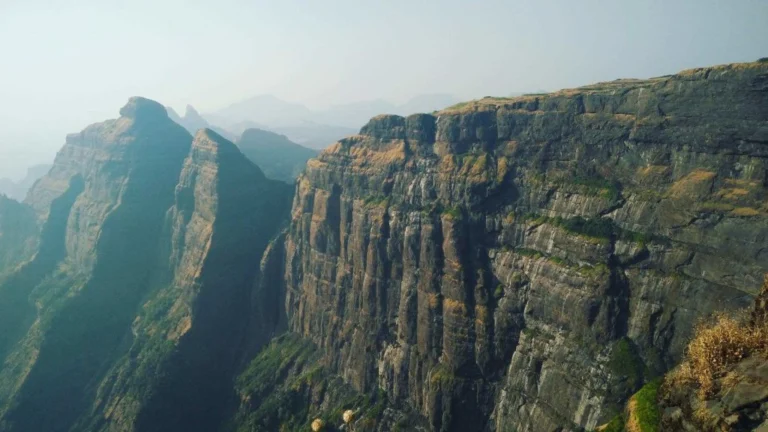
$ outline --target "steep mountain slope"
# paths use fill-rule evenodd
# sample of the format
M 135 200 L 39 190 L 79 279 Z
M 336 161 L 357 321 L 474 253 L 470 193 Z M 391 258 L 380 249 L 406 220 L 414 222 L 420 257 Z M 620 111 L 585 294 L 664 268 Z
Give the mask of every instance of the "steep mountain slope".
M 435 115 L 383 116 L 372 119 L 358 135 L 341 141 L 310 162 L 299 181 L 285 247 L 286 306 L 289 329 L 313 341 L 325 355 L 322 362 L 359 392 L 385 391 L 390 403 L 411 405 L 425 417 L 433 430 L 541 431 L 590 429 L 610 419 L 646 380 L 677 363 L 696 319 L 717 309 L 736 309 L 750 304 L 768 267 L 768 63 L 750 63 L 698 69 L 649 80 L 620 80 L 552 94 L 505 99 L 488 98 L 447 109 Z
M 237 141 L 237 145 L 244 155 L 260 167 L 268 178 L 293 183 L 309 159 L 316 156 L 317 152 L 292 142 L 286 136 L 259 129 L 247 129 Z
M 121 118 L 88 127 L 82 133 L 69 136 L 50 173 L 37 183 L 26 200 L 38 215 L 42 232 L 34 258 L 0 284 L 0 325 L 4 329 L 0 344 L 0 429 L 9 431 L 124 430 L 207 430 L 219 422 L 231 388 L 228 380 L 239 357 L 249 319 L 251 288 L 257 275 L 261 253 L 282 222 L 290 200 L 290 187 L 270 181 L 229 142 L 209 130 L 200 131 L 195 138 L 169 119 L 161 104 L 135 97 L 121 111 Z
M 454 106 L 435 114 L 375 116 L 357 135 L 342 140 L 308 162 L 295 187 L 270 179 L 242 153 L 265 134 L 254 130 L 236 146 L 208 128 L 191 135 L 171 120 L 162 104 L 133 97 L 116 118 L 69 136 L 49 173 L 36 183 L 23 204 L 0 197 L 0 431 L 117 431 L 306 430 L 311 423 L 332 430 L 378 431 L 413 430 L 456 431 L 572 431 L 593 429 L 617 417 L 632 394 L 635 405 L 659 389 L 655 378 L 677 364 L 699 318 L 717 310 L 733 311 L 753 303 L 768 265 L 768 62 L 702 68 L 648 80 L 621 80 L 545 95 L 483 99 Z M 739 383 L 751 380 L 749 365 L 736 367 Z M 684 393 L 669 402 L 690 416 Z M 666 424 L 694 424 L 691 419 L 665 414 Z M 755 316 L 764 316 L 766 293 L 761 294 Z M 765 414 L 751 406 L 738 415 L 751 416 Z M 727 407 L 731 396 L 717 394 Z

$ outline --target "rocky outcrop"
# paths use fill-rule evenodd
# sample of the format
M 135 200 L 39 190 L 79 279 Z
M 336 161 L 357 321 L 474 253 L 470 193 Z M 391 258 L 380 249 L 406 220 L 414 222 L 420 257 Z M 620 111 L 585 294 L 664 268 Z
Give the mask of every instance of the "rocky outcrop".
M 768 267 L 768 175 L 768 64 L 754 63 L 699 69 L 650 80 L 621 80 L 550 94 L 507 99 L 486 98 L 429 115 L 376 117 L 355 136 L 340 141 L 310 162 L 298 183 L 285 250 L 286 307 L 290 329 L 312 340 L 324 352 L 326 364 L 359 392 L 385 391 L 391 404 L 413 406 L 435 430 L 588 430 L 607 421 L 652 373 L 666 370 L 678 361 L 696 319 L 715 310 L 742 308 L 751 302 Z
M 121 118 L 88 127 L 79 134 L 69 136 L 50 173 L 38 182 L 26 200 L 39 216 L 42 234 L 34 258 L 0 285 L 0 309 L 15 307 L 13 317 L 0 319 L 11 330 L 0 339 L 0 430 L 57 430 L 211 430 L 218 427 L 235 395 L 230 382 L 242 357 L 251 308 L 252 287 L 258 277 L 261 254 L 284 222 L 290 206 L 291 187 L 270 180 L 230 142 L 210 130 L 202 130 L 194 138 L 168 118 L 164 107 L 152 101 L 134 97 L 121 111 Z
M 760 431 L 768 430 L 768 358 L 763 354 L 748 357 L 730 369 L 727 374 L 717 379 L 713 385 L 719 390 L 704 401 L 698 397 L 695 390 L 687 387 L 670 388 L 670 392 L 663 401 L 664 411 L 660 430 L 691 431 Z

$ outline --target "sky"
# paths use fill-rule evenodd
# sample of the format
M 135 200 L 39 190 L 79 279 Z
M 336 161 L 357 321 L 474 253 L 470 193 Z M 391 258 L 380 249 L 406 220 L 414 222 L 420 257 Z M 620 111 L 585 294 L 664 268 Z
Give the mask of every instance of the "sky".
M 19 177 L 28 164 L 51 161 L 68 133 L 79 131 L 89 124 L 114 117 L 130 96 L 141 95 L 181 110 L 190 103 L 204 113 L 264 93 L 319 109 L 335 104 L 382 98 L 399 103 L 419 94 L 447 92 L 463 99 L 565 88 L 618 78 L 658 76 L 693 67 L 754 60 L 768 55 L 768 0 L 649 0 L 641 1 L 585 0 L 504 1 L 498 0 L 120 0 L 0 0 L 0 177 Z

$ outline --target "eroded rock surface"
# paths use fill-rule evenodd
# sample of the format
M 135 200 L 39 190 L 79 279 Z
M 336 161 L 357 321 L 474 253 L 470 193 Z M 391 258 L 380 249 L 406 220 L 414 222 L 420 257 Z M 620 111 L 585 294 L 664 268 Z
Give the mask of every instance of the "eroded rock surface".
M 768 267 L 768 202 L 766 198 L 768 151 L 768 64 L 754 63 L 699 69 L 650 80 L 621 80 L 545 95 L 506 99 L 487 98 L 430 115 L 376 117 L 355 136 L 340 141 L 309 163 L 298 184 L 285 246 L 288 328 L 307 337 L 323 350 L 329 367 L 360 392 L 385 391 L 392 403 L 412 405 L 437 430 L 541 431 L 591 429 L 609 419 L 644 381 L 644 373 L 666 370 L 678 360 L 696 319 L 714 310 L 742 308 L 751 302 Z
M 83 132 L 69 136 L 50 173 L 37 183 L 26 200 L 38 218 L 41 233 L 34 257 L 5 279 L 0 286 L 0 363 L 0 429 L 9 431 L 128 430 L 211 430 L 218 427 L 235 395 L 231 380 L 244 352 L 252 301 L 252 288 L 258 276 L 261 255 L 288 215 L 292 189 L 283 183 L 271 181 L 231 143 L 210 130 L 202 130 L 193 138 L 181 127 L 170 120 L 161 104 L 142 98 L 132 98 L 117 119 L 87 127 Z

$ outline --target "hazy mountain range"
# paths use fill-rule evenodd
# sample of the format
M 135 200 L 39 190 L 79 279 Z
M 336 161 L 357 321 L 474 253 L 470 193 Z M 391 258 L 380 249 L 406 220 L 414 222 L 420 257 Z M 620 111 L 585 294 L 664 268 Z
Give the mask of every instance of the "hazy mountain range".
M 759 431 L 768 428 L 768 278 L 768 167 L 765 162 L 768 133 L 768 59 L 757 62 L 716 66 L 648 80 L 616 80 L 529 98 L 482 98 L 433 113 L 407 116 L 377 115 L 355 133 L 304 164 L 312 152 L 275 133 L 249 128 L 234 143 L 208 127 L 186 131 L 211 122 L 191 109 L 172 120 L 163 104 L 133 96 L 115 117 L 68 135 L 51 169 L 31 187 L 22 203 L 0 195 L 0 432 L 307 432 L 346 432 Z M 295 187 L 267 177 L 293 177 L 299 168 L 304 170 Z
M 233 140 L 247 129 L 261 129 L 284 135 L 293 142 L 315 149 L 323 148 L 343 137 L 355 134 L 372 117 L 382 114 L 408 115 L 415 113 L 426 113 L 435 111 L 457 103 L 460 99 L 448 94 L 426 94 L 416 96 L 401 105 L 379 99 L 336 105 L 323 110 L 313 110 L 302 104 L 284 101 L 272 95 L 259 95 L 235 103 L 215 111 L 201 114 L 193 106 L 187 106 L 184 117 L 179 116 L 172 108 L 168 109 L 170 118 L 183 126 L 192 133 L 201 128 L 208 127 L 229 139 Z
M 32 187 L 37 180 L 45 175 L 50 169 L 52 165 L 46 164 L 39 165 L 35 165 L 27 169 L 27 173 L 24 178 L 19 181 L 15 181 L 8 178 L 0 178 L 0 193 L 17 200 L 20 201 L 24 199 L 28 190 Z

